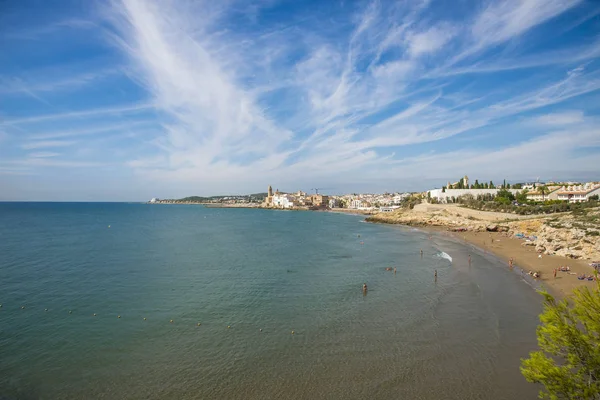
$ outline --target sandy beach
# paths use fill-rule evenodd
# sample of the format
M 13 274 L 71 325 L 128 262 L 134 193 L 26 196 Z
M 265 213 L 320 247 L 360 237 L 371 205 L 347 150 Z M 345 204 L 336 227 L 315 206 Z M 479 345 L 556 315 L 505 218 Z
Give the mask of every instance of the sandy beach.
M 444 232 L 467 243 L 489 252 L 504 260 L 508 269 L 509 259 L 513 258 L 514 266 L 528 273 L 528 271 L 537 271 L 542 275 L 538 279 L 552 294 L 562 297 L 569 295 L 575 288 L 583 286 L 595 287 L 596 281 L 582 281 L 577 279 L 577 275 L 584 273 L 588 275 L 593 274 L 594 270 L 586 260 L 574 260 L 559 256 L 545 255 L 540 255 L 535 251 L 535 247 L 521 245 L 525 241 L 497 232 Z M 570 272 L 558 271 L 555 279 L 553 270 L 562 266 L 570 266 Z
M 577 276 L 582 274 L 593 275 L 595 271 L 589 264 L 599 258 L 598 241 L 579 230 L 581 221 L 573 221 L 573 215 L 569 213 L 557 214 L 550 216 L 520 216 L 511 214 L 473 210 L 455 205 L 422 203 L 409 210 L 402 210 L 392 213 L 383 213 L 367 218 L 369 222 L 399 224 L 429 229 L 449 235 L 491 253 L 504 260 L 507 266 L 511 257 L 517 270 L 522 270 L 526 273 L 532 271 L 540 273 L 539 282 L 555 295 L 563 297 L 572 293 L 573 289 L 582 286 L 593 287 L 597 282 L 585 280 L 578 280 Z M 513 235 L 517 233 L 539 237 L 528 246 L 524 245 L 526 241 Z M 548 226 L 552 219 L 559 218 L 563 226 L 557 229 Z M 558 271 L 554 278 L 554 269 L 569 265 L 570 272 Z

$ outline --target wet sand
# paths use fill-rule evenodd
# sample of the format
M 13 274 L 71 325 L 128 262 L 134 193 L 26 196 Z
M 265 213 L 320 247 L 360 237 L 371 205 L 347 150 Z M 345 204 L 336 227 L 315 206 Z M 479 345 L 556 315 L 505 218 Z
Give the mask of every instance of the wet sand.
M 577 279 L 577 275 L 584 273 L 588 275 L 593 274 L 594 270 L 586 260 L 576 260 L 558 256 L 544 255 L 540 258 L 534 246 L 523 246 L 524 240 L 507 237 L 504 233 L 490 232 L 450 232 L 446 233 L 465 242 L 491 253 L 504 260 L 507 267 L 512 256 L 515 268 L 519 268 L 526 272 L 531 271 L 538 271 L 542 277 L 537 279 L 544 286 L 548 288 L 550 292 L 561 297 L 571 294 L 576 287 L 586 286 L 591 288 L 596 286 L 596 281 L 582 281 Z M 553 270 L 562 266 L 570 266 L 570 272 L 558 272 L 554 279 Z

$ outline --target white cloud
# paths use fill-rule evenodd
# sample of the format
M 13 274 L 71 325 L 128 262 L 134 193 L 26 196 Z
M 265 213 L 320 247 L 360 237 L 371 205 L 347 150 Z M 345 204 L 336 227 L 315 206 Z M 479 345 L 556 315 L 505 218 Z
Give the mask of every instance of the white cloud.
M 247 5 L 236 0 L 224 1 L 114 0 L 108 16 L 110 31 L 106 36 L 126 60 L 118 60 L 119 70 L 138 84 L 148 97 L 127 105 L 43 114 L 34 112 L 27 117 L 6 117 L 3 126 L 20 131 L 17 147 L 28 150 L 60 148 L 62 156 L 40 157 L 41 151 L 24 160 L 31 167 L 103 166 L 91 160 L 108 159 L 111 165 L 123 165 L 148 182 L 166 188 L 201 187 L 212 193 L 233 186 L 250 190 L 271 181 L 300 182 L 337 180 L 346 175 L 364 181 L 416 176 L 411 171 L 430 176 L 458 172 L 470 165 L 495 171 L 476 146 L 482 142 L 470 137 L 471 131 L 502 124 L 525 112 L 538 114 L 521 118 L 528 130 L 513 145 L 485 152 L 497 163 L 507 162 L 509 156 L 521 157 L 534 146 L 561 145 L 560 134 L 528 143 L 522 143 L 540 130 L 589 123 L 589 107 L 562 103 L 600 89 L 600 68 L 590 61 L 600 57 L 597 37 L 577 46 L 561 46 L 540 53 L 533 44 L 521 47 L 515 45 L 528 32 L 579 5 L 579 0 L 489 0 L 482 9 L 466 10 L 463 21 L 445 20 L 438 2 L 374 2 L 353 14 L 330 17 L 311 13 L 261 26 L 261 7 L 251 7 L 252 17 L 247 25 L 236 19 Z M 52 107 L 52 95 L 70 87 L 99 88 L 95 72 L 85 72 L 39 82 L 25 77 L 2 77 L 5 93 L 20 90 Z M 466 148 L 460 151 L 442 152 L 435 143 L 459 135 Z M 520 69 L 518 78 L 494 80 L 493 73 Z M 409 145 L 414 145 L 414 156 L 401 158 Z M 556 168 L 536 158 L 539 169 Z M 487 73 L 481 80 L 461 74 Z M 510 164 L 512 170 L 525 164 L 518 162 Z
M 28 156 L 32 158 L 43 158 L 56 157 L 60 155 L 60 153 L 48 152 L 32 152 L 34 153 L 29 153 Z
M 77 111 L 64 112 L 53 114 L 38 115 L 34 116 L 10 119 L 3 121 L 3 124 L 12 125 L 20 125 L 45 121 L 52 121 L 66 119 L 88 117 L 94 116 L 109 115 L 135 113 L 152 109 L 151 105 L 141 103 L 143 104 L 136 104 L 117 107 L 110 107 Z
M 479 14 L 474 23 L 471 32 L 475 41 L 482 45 L 487 45 L 502 42 L 514 37 L 520 35 L 535 26 L 545 22 L 579 4 L 583 0 L 508 0 L 493 2 Z
M 5 94 L 22 92 L 28 94 L 42 92 L 52 92 L 78 88 L 88 85 L 92 85 L 105 78 L 116 75 L 119 71 L 114 68 L 101 71 L 81 73 L 75 76 L 63 77 L 59 79 L 55 79 L 40 81 L 46 77 L 41 75 L 34 80 L 30 78 L 17 77 L 5 78 L 0 77 L 0 92 Z
M 455 29 L 448 25 L 442 25 L 438 26 L 434 26 L 424 32 L 412 34 L 409 38 L 409 54 L 412 56 L 418 56 L 440 50 L 445 44 L 449 42 L 456 33 Z
M 42 141 L 28 142 L 22 145 L 21 144 L 21 148 L 28 150 L 34 149 L 47 148 L 65 147 L 70 146 L 76 143 L 75 141 L 53 140 L 51 141 Z
M 53 139 L 69 137 L 92 136 L 100 133 L 107 134 L 105 133 L 115 132 L 124 133 L 133 128 L 137 128 L 145 126 L 150 126 L 156 123 L 155 121 L 149 120 L 134 120 L 134 121 L 114 123 L 103 124 L 99 125 L 94 123 L 91 127 L 86 127 L 71 129 L 67 129 L 47 131 L 41 131 L 27 136 L 28 139 L 38 140 Z
M 557 126 L 564 125 L 569 125 L 579 123 L 584 120 L 584 115 L 582 111 L 567 111 L 556 113 L 543 115 L 536 118 L 536 121 L 543 125 Z

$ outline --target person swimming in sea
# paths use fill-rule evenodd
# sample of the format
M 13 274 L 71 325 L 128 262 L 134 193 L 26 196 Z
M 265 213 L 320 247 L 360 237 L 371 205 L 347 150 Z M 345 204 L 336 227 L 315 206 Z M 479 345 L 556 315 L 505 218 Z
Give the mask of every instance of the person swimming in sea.
M 363 292 L 366 292 L 367 290 L 367 285 L 368 284 L 364 283 L 362 288 Z
M 434 276 L 437 281 L 437 268 L 434 273 Z

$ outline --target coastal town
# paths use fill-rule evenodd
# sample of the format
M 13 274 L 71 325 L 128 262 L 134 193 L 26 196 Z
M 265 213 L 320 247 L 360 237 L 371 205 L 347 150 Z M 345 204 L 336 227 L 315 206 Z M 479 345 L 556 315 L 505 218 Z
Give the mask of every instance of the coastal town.
M 422 192 L 388 192 L 379 194 L 355 193 L 338 195 L 321 193 L 319 189 L 313 189 L 313 194 L 300 190 L 293 192 L 284 192 L 269 185 L 266 192 L 249 195 L 202 197 L 190 197 L 176 200 L 152 199 L 149 204 L 201 204 L 207 207 L 232 208 L 254 208 L 280 210 L 326 211 L 365 214 L 368 222 L 411 226 L 440 228 L 461 235 L 465 238 L 475 235 L 474 240 L 478 243 L 480 234 L 498 235 L 515 240 L 527 251 L 540 256 L 558 256 L 573 260 L 586 260 L 594 265 L 600 265 L 600 205 L 598 201 L 600 193 L 600 181 L 580 182 L 529 182 L 511 183 L 504 181 L 499 184 L 489 181 L 470 180 L 466 175 L 456 181 Z
M 495 185 L 492 181 L 481 183 L 477 180 L 471 182 L 466 175 L 454 183 L 449 182 L 440 188 L 431 189 L 424 192 L 400 192 L 375 194 L 369 193 L 357 193 L 337 195 L 319 193 L 319 189 L 313 189 L 314 193 L 308 193 L 302 190 L 298 190 L 294 192 L 284 192 L 269 186 L 266 192 L 249 195 L 241 195 L 202 197 L 195 196 L 179 199 L 163 199 L 153 198 L 148 202 L 152 204 L 202 204 L 210 206 L 254 207 L 261 208 L 288 209 L 302 210 L 343 209 L 363 211 L 367 213 L 390 212 L 402 207 L 407 201 L 414 200 L 437 203 L 456 203 L 465 198 L 483 198 L 492 199 L 501 191 L 510 192 L 516 199 L 517 195 L 530 202 L 562 201 L 568 203 L 574 203 L 597 199 L 600 194 L 600 182 L 539 182 L 510 184 L 505 181 L 501 184 Z

